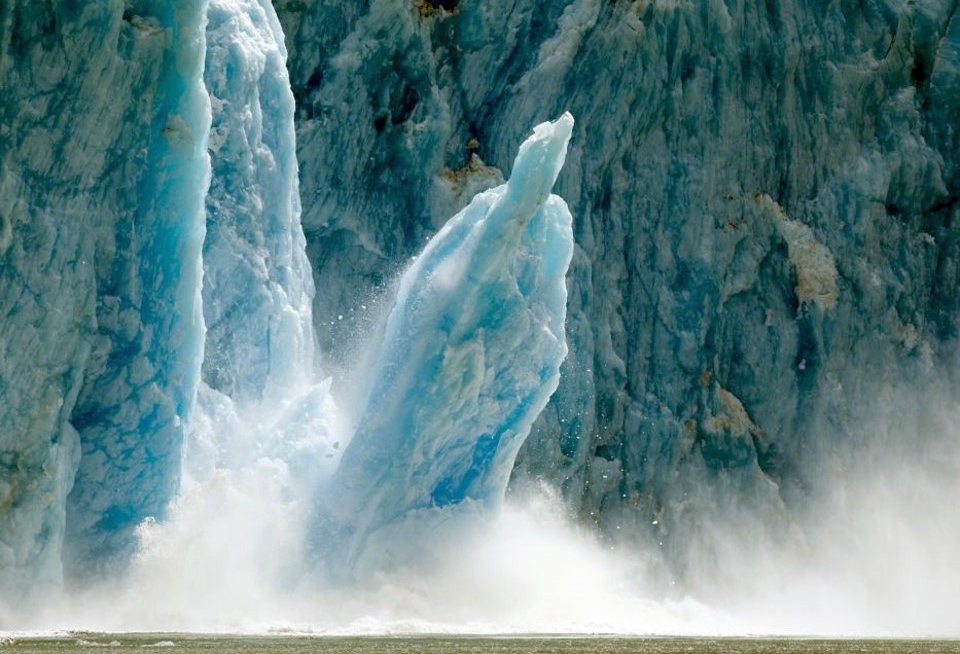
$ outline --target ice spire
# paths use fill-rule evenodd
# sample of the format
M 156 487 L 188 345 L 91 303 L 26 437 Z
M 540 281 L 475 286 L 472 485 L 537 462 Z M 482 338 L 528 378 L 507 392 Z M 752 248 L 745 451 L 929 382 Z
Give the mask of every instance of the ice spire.
M 413 544 L 426 538 L 432 514 L 450 507 L 472 504 L 494 509 L 501 502 L 517 452 L 559 381 L 559 368 L 567 352 L 564 331 L 566 300 L 565 274 L 573 252 L 571 217 L 564 200 L 549 193 L 563 164 L 574 121 L 567 112 L 554 122 L 540 124 L 520 147 L 509 183 L 478 195 L 434 237 L 404 275 L 373 367 L 374 373 L 354 435 L 331 482 L 320 493 L 316 542 L 322 558 L 338 574 L 352 574 L 389 565 L 383 558 L 385 544 L 394 558 L 401 541 Z M 405 527 L 416 516 L 414 533 Z

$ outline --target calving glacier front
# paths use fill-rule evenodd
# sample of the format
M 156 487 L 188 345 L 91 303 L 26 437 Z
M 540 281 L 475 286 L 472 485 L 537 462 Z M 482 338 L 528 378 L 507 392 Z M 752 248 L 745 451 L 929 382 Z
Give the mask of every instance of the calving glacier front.
M 0 603 L 29 612 L 62 587 L 63 578 L 115 577 L 131 558 L 142 521 L 162 518 L 181 481 L 184 434 L 192 490 L 204 492 L 199 472 L 240 476 L 290 474 L 283 500 L 329 473 L 324 428 L 337 417 L 325 385 L 312 386 L 313 342 L 309 305 L 312 288 L 300 224 L 293 136 L 293 99 L 286 76 L 282 34 L 268 0 L 181 0 L 89 5 L 14 2 L 2 26 L 0 80 L 9 92 L 0 109 L 0 328 Z M 567 114 L 553 124 L 542 124 L 521 148 L 510 184 L 479 196 L 438 235 L 404 279 L 357 433 L 321 504 L 352 540 L 339 551 L 343 563 L 355 561 L 369 541 L 424 508 L 500 502 L 516 452 L 555 387 L 564 355 L 565 275 L 573 247 L 567 206 L 549 193 L 563 160 L 574 120 Z M 78 65 L 74 47 L 104 66 Z
M 200 373 L 203 326 L 200 311 L 201 249 L 204 231 L 203 200 L 210 174 L 206 146 L 210 123 L 209 102 L 202 83 L 205 1 L 61 3 L 12 0 L 0 9 L 0 216 L 0 440 L 0 600 L 27 609 L 29 595 L 41 597 L 62 584 L 62 559 L 78 575 L 94 572 L 104 560 L 128 554 L 135 525 L 145 517 L 160 514 L 177 489 L 183 422 L 189 417 Z
M 114 575 L 135 551 L 137 524 L 163 515 L 180 484 L 183 435 L 196 420 L 195 401 L 201 383 L 237 400 L 254 399 L 304 378 L 313 365 L 309 304 L 312 287 L 300 226 L 291 93 L 286 75 L 282 33 L 269 0 L 194 0 L 86 3 L 26 2 L 4 3 L 0 25 L 0 165 L 0 429 L 0 603 L 31 611 L 31 598 L 41 604 L 64 580 Z
M 466 505 L 494 507 L 501 503 L 515 458 L 532 425 L 559 383 L 559 368 L 567 352 L 564 331 L 566 304 L 565 275 L 573 253 L 572 220 L 564 200 L 549 193 L 563 164 L 574 121 L 568 112 L 554 122 L 541 124 L 520 147 L 509 183 L 478 195 L 435 236 L 403 277 L 373 369 L 373 376 L 355 434 L 329 484 L 321 491 L 315 540 L 331 574 L 361 574 L 418 556 L 436 526 Z

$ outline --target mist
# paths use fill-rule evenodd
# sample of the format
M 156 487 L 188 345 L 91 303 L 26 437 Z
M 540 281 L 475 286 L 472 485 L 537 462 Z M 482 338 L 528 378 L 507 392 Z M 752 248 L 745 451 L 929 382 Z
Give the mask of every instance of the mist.
M 74 591 L 29 620 L 17 621 L 26 630 L 50 630 L 326 634 L 472 633 L 477 634 L 557 633 L 647 635 L 959 636 L 955 600 L 960 578 L 954 559 L 960 530 L 957 406 L 943 392 L 900 393 L 865 431 L 871 441 L 838 449 L 819 473 L 822 486 L 790 532 L 773 538 L 749 522 L 703 520 L 710 532 L 689 545 L 684 557 L 701 562 L 696 578 L 665 584 L 661 557 L 634 542 L 612 543 L 572 520 L 569 509 L 554 489 L 541 483 L 514 494 L 500 513 L 437 531 L 437 539 L 417 564 L 385 572 L 353 584 L 331 583 L 314 573 L 304 545 L 310 490 L 281 458 L 267 456 L 263 429 L 284 422 L 261 414 L 260 421 L 208 420 L 194 430 L 186 461 L 187 478 L 166 522 L 145 522 L 139 529 L 139 552 L 122 579 Z M 235 446 L 214 464 L 209 459 L 215 440 Z M 234 450 L 242 443 L 258 445 L 244 457 Z M 336 439 L 337 426 L 326 423 L 325 438 Z

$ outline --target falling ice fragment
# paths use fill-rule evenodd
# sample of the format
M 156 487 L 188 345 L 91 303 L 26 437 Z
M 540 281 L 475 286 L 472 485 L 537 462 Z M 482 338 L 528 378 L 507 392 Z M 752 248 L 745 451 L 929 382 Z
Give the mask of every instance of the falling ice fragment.
M 314 541 L 320 558 L 340 576 L 388 567 L 399 550 L 419 551 L 418 543 L 430 539 L 431 525 L 442 523 L 450 513 L 495 509 L 501 503 L 517 452 L 559 381 L 559 368 L 567 353 L 564 331 L 566 303 L 565 275 L 573 252 L 571 216 L 563 199 L 549 193 L 563 165 L 574 121 L 568 112 L 555 121 L 538 125 L 520 148 L 508 183 L 478 195 L 435 236 L 402 277 L 396 302 L 388 319 L 355 432 L 332 479 L 319 493 Z

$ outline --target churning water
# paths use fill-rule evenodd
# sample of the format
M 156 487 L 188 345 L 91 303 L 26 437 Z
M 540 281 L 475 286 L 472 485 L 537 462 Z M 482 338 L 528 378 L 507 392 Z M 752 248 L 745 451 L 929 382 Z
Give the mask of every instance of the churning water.
M 464 636 L 394 637 L 215 636 L 176 634 L 81 634 L 50 637 L 20 637 L 0 641 L 0 649 L 11 654 L 69 654 L 104 648 L 111 654 L 142 654 L 145 649 L 158 648 L 188 654 L 681 654 L 701 653 L 722 654 L 859 654 L 960 653 L 960 641 L 940 640 L 853 640 L 736 638 L 678 638 L 556 637 L 542 636 L 501 638 Z

